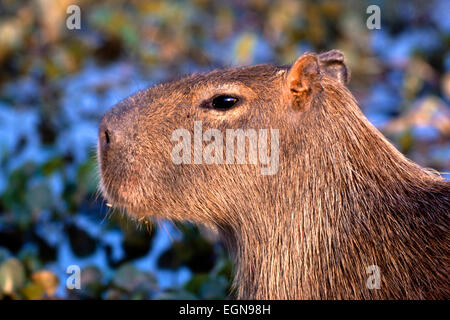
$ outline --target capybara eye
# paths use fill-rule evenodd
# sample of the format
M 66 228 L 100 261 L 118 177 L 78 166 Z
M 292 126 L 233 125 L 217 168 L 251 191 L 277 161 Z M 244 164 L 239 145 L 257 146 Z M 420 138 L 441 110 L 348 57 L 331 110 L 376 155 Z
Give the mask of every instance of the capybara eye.
M 222 95 L 217 97 L 212 100 L 212 107 L 215 109 L 224 111 L 232 108 L 239 100 L 238 98 L 230 96 L 224 95 Z

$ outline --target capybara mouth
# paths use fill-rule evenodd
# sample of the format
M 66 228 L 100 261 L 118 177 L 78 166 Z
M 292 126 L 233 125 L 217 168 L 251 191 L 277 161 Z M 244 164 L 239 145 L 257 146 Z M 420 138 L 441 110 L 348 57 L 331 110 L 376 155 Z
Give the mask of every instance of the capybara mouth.
M 120 181 L 120 179 L 115 179 L 114 183 L 105 180 L 105 176 L 102 172 L 99 187 L 99 188 L 107 206 L 114 209 L 122 210 L 127 213 L 132 217 L 149 216 L 155 216 L 154 212 L 155 211 L 148 207 L 152 197 L 148 195 L 144 195 L 142 189 L 138 186 L 131 186 L 129 182 L 125 181 Z
M 100 189 L 102 194 L 105 201 L 106 206 L 114 209 L 123 210 L 132 216 L 141 215 L 144 210 L 141 208 L 135 206 L 129 201 L 122 196 L 121 193 L 115 190 L 108 190 L 102 181 L 100 184 Z

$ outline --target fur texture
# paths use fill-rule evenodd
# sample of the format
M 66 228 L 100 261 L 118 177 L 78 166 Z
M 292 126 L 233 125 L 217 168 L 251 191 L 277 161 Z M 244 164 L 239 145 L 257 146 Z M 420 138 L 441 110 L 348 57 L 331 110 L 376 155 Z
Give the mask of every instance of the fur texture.
M 250 299 L 442 299 L 450 297 L 450 285 L 448 276 L 449 250 L 450 182 L 412 163 L 395 149 L 365 117 L 345 85 L 350 75 L 341 53 L 333 51 L 322 55 L 306 54 L 291 67 L 264 65 L 220 70 L 190 76 L 141 91 L 115 106 L 103 117 L 99 132 L 99 160 L 104 196 L 115 206 L 122 207 L 135 217 L 149 216 L 202 223 L 218 230 L 233 257 L 236 267 L 235 284 L 239 298 Z M 280 165 L 277 175 L 263 176 L 255 165 L 184 164 L 176 165 L 171 161 L 171 134 L 175 129 L 185 128 L 192 132 L 194 120 L 202 120 L 203 129 L 269 128 L 280 129 Z M 239 105 L 227 112 L 201 108 L 205 101 L 222 93 L 239 97 Z M 379 267 L 381 279 L 380 289 L 369 289 L 366 284 L 370 275 L 365 272 L 371 264 Z

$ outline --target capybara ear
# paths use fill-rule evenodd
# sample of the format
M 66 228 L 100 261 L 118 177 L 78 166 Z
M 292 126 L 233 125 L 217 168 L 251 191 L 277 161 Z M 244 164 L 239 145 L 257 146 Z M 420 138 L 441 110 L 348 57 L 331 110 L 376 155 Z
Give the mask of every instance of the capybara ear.
M 343 53 L 337 50 L 330 50 L 332 51 L 325 52 L 318 55 L 319 62 L 321 71 L 334 78 L 344 85 L 350 81 L 350 71 L 346 64 L 345 65 L 344 57 Z
M 322 91 L 321 79 L 321 75 L 319 63 L 317 56 L 313 54 L 308 53 L 303 55 L 294 63 L 289 71 L 287 78 L 287 84 L 291 94 L 295 100 L 302 98 L 306 98 L 310 97 L 315 93 Z

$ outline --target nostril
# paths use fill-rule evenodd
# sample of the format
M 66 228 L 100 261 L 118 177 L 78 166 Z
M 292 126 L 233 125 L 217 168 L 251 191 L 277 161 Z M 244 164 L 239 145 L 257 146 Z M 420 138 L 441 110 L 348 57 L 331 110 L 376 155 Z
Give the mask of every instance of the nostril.
M 117 141 L 115 123 L 111 118 L 112 118 L 110 112 L 107 112 L 103 117 L 101 121 L 99 126 L 98 137 L 101 149 L 102 147 L 105 151 L 108 149 L 112 146 L 116 144 Z
M 105 140 L 106 144 L 110 144 L 110 135 L 108 131 L 109 130 L 105 130 L 104 132 Z
M 107 148 L 111 147 L 114 141 L 113 133 L 109 130 L 103 127 L 103 128 L 100 129 L 99 139 L 101 143 L 101 146 L 106 149 Z

